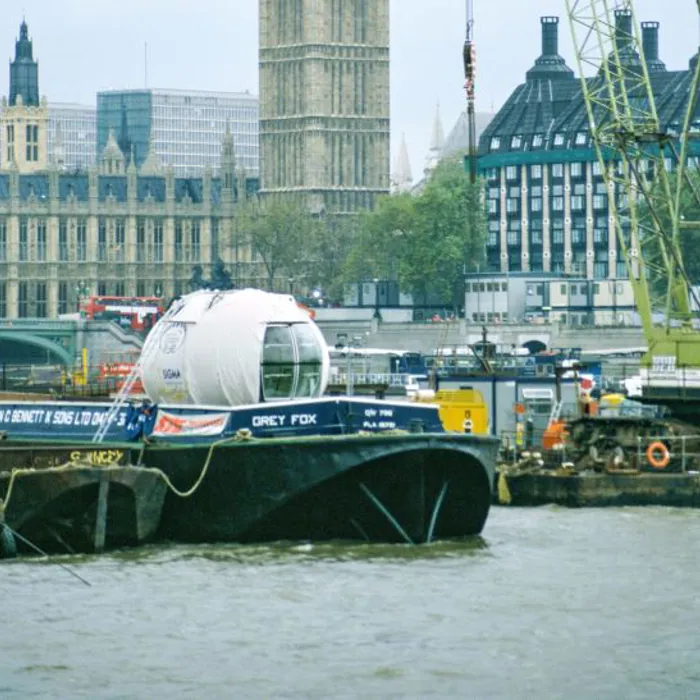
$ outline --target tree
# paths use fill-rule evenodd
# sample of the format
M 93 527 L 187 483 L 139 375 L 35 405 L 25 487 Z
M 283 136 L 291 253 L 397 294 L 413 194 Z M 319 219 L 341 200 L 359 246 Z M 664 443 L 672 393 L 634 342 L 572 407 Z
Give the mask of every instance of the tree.
M 362 226 L 355 245 L 349 255 L 346 269 L 347 277 L 354 279 L 372 277 L 396 279 L 403 290 L 410 291 L 416 297 L 437 298 L 458 308 L 464 303 L 464 273 L 476 269 L 483 259 L 486 225 L 483 197 L 483 182 L 471 184 L 461 161 L 457 159 L 448 159 L 440 162 L 419 195 L 402 194 L 381 198 L 375 211 L 367 214 L 361 221 Z
M 668 278 L 667 271 L 656 231 L 657 226 L 661 231 L 663 236 L 670 238 L 672 230 L 671 203 L 666 200 L 660 181 L 657 177 L 650 190 L 650 202 L 643 198 L 639 202 L 639 218 L 642 255 L 652 292 L 656 300 L 651 303 L 655 308 L 659 300 L 664 299 L 667 291 Z M 680 257 L 690 285 L 700 284 L 700 229 L 682 227 L 679 232 Z M 684 182 L 681 190 L 680 203 L 680 214 L 683 220 L 690 222 L 700 222 L 700 201 L 696 193 L 700 193 L 700 175 L 697 171 L 688 169 L 687 173 L 689 182 Z M 675 197 L 677 183 L 677 177 L 675 173 L 669 173 L 670 190 Z M 672 254 L 672 248 L 667 246 L 668 255 Z M 627 213 L 622 211 L 619 215 L 623 216 Z
M 311 248 L 306 273 L 309 288 L 317 287 L 323 290 L 326 299 L 335 300 L 341 299 L 343 295 L 344 273 L 346 262 L 360 229 L 357 217 L 353 216 L 335 216 L 316 220 L 311 239 Z
M 486 226 L 486 220 L 483 202 L 483 183 L 479 181 L 472 185 L 460 159 L 452 159 L 440 162 L 416 202 L 417 218 L 415 232 L 404 269 L 404 280 L 412 291 L 434 294 L 458 307 L 464 304 L 464 273 L 477 269 L 483 260 Z
M 383 197 L 379 199 L 375 210 L 360 215 L 357 225 L 357 232 L 353 244 L 348 252 L 345 270 L 345 277 L 347 281 L 365 278 L 394 278 L 398 279 L 402 277 L 400 268 L 405 256 L 405 246 L 414 232 L 416 221 L 416 199 L 409 194 L 404 193 L 396 195 Z
M 240 228 L 244 236 L 250 243 L 254 256 L 258 258 L 264 267 L 267 289 L 274 290 L 276 286 L 275 281 L 280 281 L 283 277 L 305 275 L 314 247 L 317 222 L 300 203 L 285 200 L 277 202 L 264 201 L 257 207 L 250 207 L 241 215 Z

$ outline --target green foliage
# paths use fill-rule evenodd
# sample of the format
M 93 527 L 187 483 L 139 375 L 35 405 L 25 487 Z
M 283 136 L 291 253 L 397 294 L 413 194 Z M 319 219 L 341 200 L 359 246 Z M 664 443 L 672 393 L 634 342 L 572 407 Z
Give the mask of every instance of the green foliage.
M 367 211 L 360 215 L 354 242 L 348 253 L 346 268 L 346 276 L 348 280 L 354 280 L 372 278 L 397 278 L 401 276 L 401 266 L 404 248 L 415 227 L 415 199 L 409 193 L 379 198 L 375 211 Z
M 317 219 L 313 235 L 310 240 L 309 261 L 305 271 L 307 282 L 306 287 L 310 290 L 315 287 L 322 289 L 326 298 L 330 300 L 341 300 L 343 295 L 343 273 L 347 258 L 356 238 L 359 227 L 357 217 L 331 217 L 324 219 Z
M 238 229 L 251 247 L 254 257 L 262 263 L 265 272 L 267 289 L 273 290 L 277 287 L 286 291 L 286 285 L 279 287 L 290 276 L 299 279 L 307 275 L 319 236 L 319 222 L 300 203 L 292 201 L 281 201 L 277 202 L 264 202 L 260 205 L 247 207 L 241 214 L 238 223 Z
M 680 232 L 680 248 L 685 270 L 692 284 L 700 284 L 700 228 L 683 228 Z M 689 177 L 693 186 L 686 183 L 682 189 L 681 198 L 680 214 L 685 221 L 694 222 L 700 222 L 700 203 L 694 192 L 700 193 L 700 174 L 696 171 L 689 171 Z M 672 178 L 672 186 L 676 187 L 676 179 Z
M 665 295 L 668 275 L 655 232 L 655 221 L 663 233 L 670 238 L 672 231 L 672 220 L 671 207 L 665 198 L 658 179 L 651 189 L 652 208 L 645 200 L 640 201 L 639 214 L 640 226 L 644 242 L 643 247 L 644 260 L 653 290 L 660 296 Z M 691 285 L 700 283 L 700 227 L 680 228 L 679 235 L 680 258 Z M 700 222 L 700 203 L 695 193 L 700 193 L 700 174 L 696 171 L 690 170 L 687 175 L 691 183 L 685 182 L 682 187 L 680 201 L 680 215 L 682 221 L 693 222 Z M 675 197 L 677 183 L 676 173 L 670 173 L 669 178 L 672 193 Z
M 486 224 L 483 202 L 483 183 L 471 184 L 460 159 L 449 159 L 439 164 L 419 195 L 400 194 L 380 199 L 376 210 L 364 216 L 355 244 L 350 251 L 346 267 L 346 279 L 376 278 L 396 278 L 401 288 L 423 298 L 430 296 L 459 307 L 463 302 L 463 273 L 477 269 L 483 258 Z
M 363 212 L 355 216 L 331 216 L 320 218 L 309 213 L 302 203 L 291 200 L 265 201 L 242 208 L 229 247 L 250 245 L 254 258 L 263 266 L 266 288 L 286 291 L 288 278 L 293 277 L 295 288 L 309 291 L 319 286 L 328 299 L 342 299 L 343 285 L 348 282 L 376 278 L 397 280 L 402 289 L 423 298 L 429 297 L 459 308 L 463 303 L 463 273 L 476 269 L 483 257 L 486 224 L 483 203 L 483 183 L 471 185 L 461 162 L 455 159 L 441 162 L 419 195 L 401 194 L 380 198 L 374 211 Z

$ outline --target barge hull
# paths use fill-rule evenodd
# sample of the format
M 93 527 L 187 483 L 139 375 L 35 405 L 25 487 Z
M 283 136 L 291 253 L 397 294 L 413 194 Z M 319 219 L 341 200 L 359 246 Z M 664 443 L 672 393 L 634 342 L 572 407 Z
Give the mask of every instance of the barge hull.
M 696 474 L 682 473 L 659 474 L 638 472 L 633 474 L 591 473 L 575 475 L 535 474 L 507 475 L 506 480 L 511 506 L 536 506 L 552 504 L 571 507 L 650 506 L 685 507 L 700 508 L 700 476 Z
M 206 474 L 194 494 L 184 499 L 171 492 L 167 493 L 158 538 L 177 541 L 198 542 L 228 541 L 253 542 L 296 539 L 313 540 L 347 539 L 389 542 L 425 542 L 433 539 L 478 534 L 487 519 L 497 444 L 494 439 L 463 435 L 421 434 L 229 442 L 213 448 Z M 187 490 L 199 479 L 209 456 L 209 448 L 200 444 L 176 446 L 150 444 L 142 458 L 145 465 L 163 470 L 178 490 Z
M 167 486 L 156 472 L 125 466 L 99 467 L 69 463 L 59 468 L 31 469 L 0 473 L 0 500 L 10 499 L 2 509 L 2 515 L 7 526 L 37 547 L 50 552 L 90 552 L 127 545 L 132 546 L 145 543 L 155 535 L 159 523 Z

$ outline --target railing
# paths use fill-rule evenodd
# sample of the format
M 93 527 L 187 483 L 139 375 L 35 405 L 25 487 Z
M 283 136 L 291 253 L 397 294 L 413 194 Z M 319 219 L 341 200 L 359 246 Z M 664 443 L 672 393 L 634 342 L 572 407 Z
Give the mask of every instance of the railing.
M 22 318 L 8 319 L 4 318 L 0 320 L 0 329 L 8 329 L 35 328 L 39 327 L 43 330 L 52 331 L 63 331 L 70 330 L 74 324 L 74 321 L 60 320 L 53 320 L 41 318 Z
M 359 386 L 366 385 L 371 386 L 406 387 L 411 375 L 404 373 L 335 373 L 330 376 L 329 382 L 329 386 Z
M 637 436 L 637 466 L 639 467 L 646 462 L 650 467 L 654 467 L 649 461 L 647 454 L 650 447 L 655 443 L 659 443 L 664 446 L 668 459 L 668 464 L 680 462 L 680 469 L 683 474 L 689 471 L 689 466 L 693 466 L 697 469 L 700 464 L 700 435 L 693 435 L 685 434 L 676 436 Z M 667 467 L 665 465 L 656 467 L 660 473 Z M 663 457 L 663 450 L 659 456 Z
M 68 368 L 62 365 L 34 365 L 4 364 L 0 365 L 0 390 L 6 394 L 40 394 L 49 395 L 59 398 L 84 398 L 88 397 L 99 398 L 106 398 L 119 391 L 133 366 L 133 362 L 114 358 L 95 366 L 88 366 L 85 371 L 82 367 Z M 142 388 L 138 385 L 133 393 L 142 394 Z
M 130 328 L 122 328 L 117 322 L 101 320 L 99 321 L 90 321 L 90 328 L 94 329 L 98 328 L 103 329 L 108 332 L 124 344 L 138 347 L 139 349 L 143 346 L 144 338 L 144 334 Z
M 555 449 L 544 450 L 543 442 L 545 435 L 545 431 L 541 429 L 535 429 L 529 432 L 525 430 L 521 432 L 514 430 L 501 430 L 499 434 L 500 440 L 500 458 L 504 464 L 516 465 L 526 452 L 531 454 L 539 453 L 543 461 L 543 466 L 550 468 L 557 468 L 571 460 L 570 447 L 564 440 Z

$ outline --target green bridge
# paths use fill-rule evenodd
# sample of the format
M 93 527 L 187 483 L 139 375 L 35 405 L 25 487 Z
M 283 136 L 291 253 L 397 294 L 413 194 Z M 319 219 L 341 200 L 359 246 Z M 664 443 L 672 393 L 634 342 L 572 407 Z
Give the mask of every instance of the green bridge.
M 81 360 L 83 349 L 87 349 L 89 358 L 93 358 L 97 362 L 106 354 L 126 353 L 140 350 L 143 340 L 135 334 L 120 328 L 116 323 L 101 321 L 87 321 L 83 319 L 66 319 L 22 318 L 20 319 L 0 319 L 0 364 L 56 364 L 73 366 Z

